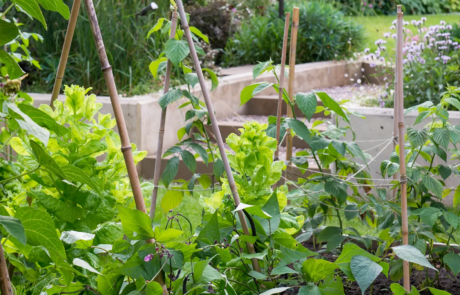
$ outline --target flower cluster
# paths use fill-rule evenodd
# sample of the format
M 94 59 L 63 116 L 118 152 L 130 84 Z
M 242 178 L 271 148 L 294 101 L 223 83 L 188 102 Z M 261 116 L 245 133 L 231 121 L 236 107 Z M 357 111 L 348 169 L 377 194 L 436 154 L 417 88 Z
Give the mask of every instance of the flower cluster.
M 147 262 L 151 261 L 156 254 L 158 254 L 160 258 L 160 259 L 164 257 L 170 258 L 174 257 L 174 254 L 169 251 L 169 250 L 164 247 L 166 246 L 161 245 L 161 249 L 160 247 L 156 247 L 155 249 L 156 253 L 154 254 L 149 254 L 144 257 L 144 261 Z

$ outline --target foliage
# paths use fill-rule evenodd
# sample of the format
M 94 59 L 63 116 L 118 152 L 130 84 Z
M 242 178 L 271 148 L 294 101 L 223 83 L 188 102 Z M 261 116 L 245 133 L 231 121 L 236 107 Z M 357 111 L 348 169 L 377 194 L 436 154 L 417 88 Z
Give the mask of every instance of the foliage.
M 427 18 L 423 18 L 419 21 L 412 21 L 411 24 L 417 28 L 418 34 L 414 37 L 410 30 L 404 30 L 406 43 L 403 48 L 404 60 L 404 101 L 405 107 L 417 105 L 426 101 L 430 101 L 434 104 L 438 104 L 444 91 L 450 86 L 459 86 L 458 66 L 459 54 L 458 55 L 459 44 L 455 37 L 451 36 L 453 26 L 447 24 L 443 21 L 438 25 L 427 27 L 423 26 Z M 390 57 L 385 45 L 386 41 L 381 39 L 375 42 L 379 45 L 375 53 L 369 54 L 366 58 L 373 61 L 372 66 L 376 66 L 375 60 L 379 60 L 382 66 L 377 69 L 384 78 L 386 85 L 387 93 L 385 101 L 387 106 L 392 107 L 393 103 L 394 81 L 387 80 L 394 64 L 394 59 Z M 392 32 L 384 33 L 385 37 L 389 38 Z M 390 29 L 395 29 L 394 24 Z M 408 21 L 404 25 L 409 26 Z
M 349 57 L 362 46 L 363 39 L 362 28 L 350 21 L 345 20 L 343 14 L 335 9 L 331 5 L 317 2 L 302 2 L 294 4 L 300 8 L 300 18 L 297 44 L 303 44 L 297 47 L 296 61 L 300 63 L 338 59 Z M 279 63 L 284 29 L 284 20 L 278 17 L 278 11 L 275 7 L 267 11 L 267 16 L 259 16 L 248 19 L 227 43 L 224 64 L 228 66 L 251 64 L 271 59 Z M 286 11 L 292 11 L 292 4 L 286 6 Z

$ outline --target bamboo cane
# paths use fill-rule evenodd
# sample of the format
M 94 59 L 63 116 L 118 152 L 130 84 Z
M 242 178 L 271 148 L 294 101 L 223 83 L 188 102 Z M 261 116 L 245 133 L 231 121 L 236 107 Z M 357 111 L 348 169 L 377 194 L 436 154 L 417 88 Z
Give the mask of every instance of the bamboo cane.
M 154 185 L 151 202 L 150 212 L 150 216 L 153 222 L 155 215 L 156 206 L 158 191 L 158 186 L 161 174 L 161 159 L 163 147 L 165 124 L 167 108 L 166 107 L 162 109 L 158 139 L 158 141 L 156 157 L 154 175 L 154 179 L 153 181 Z M 166 94 L 169 90 L 170 79 L 172 67 L 172 63 L 168 59 L 167 64 L 164 86 L 164 94 Z M 176 33 L 177 19 L 177 13 L 175 10 L 172 15 L 170 34 L 170 39 L 174 38 Z
M 283 98 L 285 69 L 286 55 L 289 29 L 290 15 L 289 11 L 286 15 L 284 33 L 280 66 L 281 66 L 279 81 L 279 93 L 277 109 L 276 135 L 277 142 L 280 140 L 280 125 L 282 113 L 282 106 Z M 279 156 L 279 146 L 282 142 L 279 142 L 275 151 L 275 160 L 278 160 Z
M 290 101 L 293 102 L 294 100 L 294 93 L 295 67 L 296 57 L 297 37 L 299 21 L 299 8 L 295 7 L 293 9 L 292 29 L 291 32 L 290 54 L 289 61 L 289 74 L 288 93 Z M 286 161 L 290 161 L 292 157 L 293 139 L 290 129 L 287 130 L 286 144 L 287 148 Z M 292 108 L 288 107 L 287 110 L 287 116 L 292 119 L 293 116 L 293 112 Z
M 397 140 L 398 135 L 399 131 L 398 126 L 399 115 L 398 114 L 399 110 L 398 93 L 397 95 L 398 83 L 398 72 L 399 71 L 395 70 L 394 75 L 394 90 L 395 88 L 394 95 L 394 125 L 393 138 L 394 136 L 393 143 L 393 150 L 396 150 L 396 147 L 398 143 Z M 397 188 L 393 188 L 393 199 L 395 199 L 397 192 Z M 393 180 L 397 180 L 398 174 L 399 173 L 395 173 L 393 176 Z M 398 52 L 396 49 L 396 59 L 397 61 Z M 399 11 L 399 5 L 398 7 L 398 13 Z M 395 218 L 396 216 L 396 211 L 395 213 Z
M 121 150 L 123 154 L 133 194 L 137 210 L 147 213 L 137 172 L 135 165 L 130 141 L 120 103 L 119 103 L 117 90 L 114 79 L 112 69 L 109 63 L 103 41 L 100 29 L 92 0 L 85 0 L 86 7 L 91 28 L 104 75 L 117 124 L 120 136 L 121 144 Z M 161 274 L 154 278 L 163 288 L 163 295 L 169 294 Z M 146 243 L 155 243 L 154 239 L 149 239 Z
M 59 94 L 61 88 L 62 82 L 64 75 L 69 54 L 70 49 L 79 13 L 80 6 L 81 4 L 81 0 L 74 0 L 69 20 L 64 42 L 62 50 L 59 64 L 51 97 L 50 106 L 54 111 L 54 102 L 57 98 Z
M 209 116 L 211 121 L 212 127 L 221 156 L 224 167 L 227 174 L 228 182 L 231 189 L 235 204 L 237 206 L 241 203 L 231 169 L 228 160 L 219 128 L 212 103 L 207 89 L 202 71 L 191 35 L 190 30 L 183 5 L 181 0 L 176 0 L 177 5 L 181 21 L 190 50 L 191 55 L 199 81 L 207 108 Z M 245 235 L 250 235 L 247 223 L 243 211 L 239 210 L 238 214 L 243 231 Z M 260 267 L 257 259 L 253 258 L 252 263 L 254 270 L 260 272 Z M 250 243 L 247 243 L 248 250 L 251 254 L 255 253 L 254 245 Z
M 3 247 L 0 242 L 0 290 L 2 295 L 13 295 L 10 278 L 4 254 Z
M 408 225 L 407 202 L 407 182 L 405 156 L 404 135 L 404 108 L 403 85 L 403 67 L 402 58 L 403 36 L 403 15 L 400 4 L 397 8 L 397 61 L 396 59 L 397 85 L 398 109 L 398 125 L 399 133 L 398 137 L 399 145 L 400 173 L 401 204 L 402 234 L 403 245 L 408 245 Z M 410 282 L 409 261 L 403 261 L 404 288 L 410 293 Z

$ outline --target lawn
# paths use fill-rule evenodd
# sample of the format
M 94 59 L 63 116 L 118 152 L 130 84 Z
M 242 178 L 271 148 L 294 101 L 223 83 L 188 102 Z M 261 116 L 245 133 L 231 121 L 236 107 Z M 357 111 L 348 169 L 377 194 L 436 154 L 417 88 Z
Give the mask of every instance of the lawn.
M 384 39 L 383 34 L 387 32 L 396 33 L 395 29 L 391 32 L 390 27 L 392 23 L 396 18 L 396 16 L 361 16 L 357 17 L 346 17 L 360 24 L 364 27 L 367 39 L 365 47 L 369 48 L 373 53 L 377 48 L 375 41 L 379 39 Z M 451 24 L 460 21 L 460 14 L 441 14 L 439 15 L 418 15 L 404 16 L 404 20 L 409 22 L 412 20 L 419 20 L 423 17 L 427 18 L 425 26 L 430 26 L 439 24 L 441 20 Z M 395 48 L 395 40 L 390 37 L 387 40 L 386 48 L 391 50 L 391 49 Z M 412 24 L 406 27 L 412 30 L 413 34 L 417 33 L 416 28 Z

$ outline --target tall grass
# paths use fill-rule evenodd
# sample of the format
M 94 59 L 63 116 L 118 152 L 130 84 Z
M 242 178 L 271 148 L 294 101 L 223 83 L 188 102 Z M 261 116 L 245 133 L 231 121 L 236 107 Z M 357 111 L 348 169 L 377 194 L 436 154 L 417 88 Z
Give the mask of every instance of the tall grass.
M 160 17 L 169 17 L 169 1 L 157 1 L 159 9 L 144 16 L 135 15 L 152 2 L 147 0 L 95 0 L 94 3 L 109 60 L 114 72 L 115 78 L 120 94 L 133 95 L 154 91 L 159 88 L 161 81 L 153 81 L 148 68 L 150 61 L 157 58 L 167 37 L 152 34 L 148 40 L 145 36 Z M 100 94 L 106 94 L 107 92 L 91 30 L 84 5 L 82 5 L 71 49 L 63 84 L 77 84 L 87 87 L 93 87 L 93 92 Z M 43 43 L 34 43 L 33 54 L 41 62 L 42 70 L 31 72 L 31 79 L 34 83 L 28 86 L 29 90 L 44 92 L 50 92 L 53 85 L 67 26 L 67 21 L 57 14 L 43 11 L 49 27 L 47 31 L 35 22 L 27 23 L 29 30 L 40 34 L 45 38 Z M 66 4 L 71 8 L 73 0 L 65 0 Z

